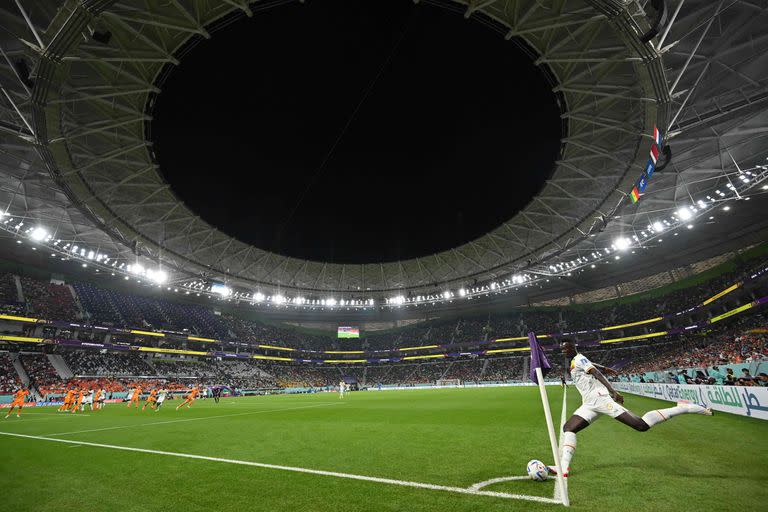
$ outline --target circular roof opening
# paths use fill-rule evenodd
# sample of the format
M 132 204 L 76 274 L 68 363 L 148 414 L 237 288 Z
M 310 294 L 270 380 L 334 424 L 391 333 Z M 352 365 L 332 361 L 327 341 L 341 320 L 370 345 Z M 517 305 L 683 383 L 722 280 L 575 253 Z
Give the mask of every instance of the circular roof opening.
M 207 222 L 246 243 L 287 256 L 336 263 L 386 262 L 417 257 L 453 248 L 485 234 L 513 216 L 537 194 L 549 177 L 560 148 L 561 126 L 559 106 L 542 72 L 518 46 L 481 25 L 448 11 L 406 0 L 346 1 L 294 3 L 239 19 L 188 51 L 166 81 L 155 105 L 152 136 L 162 173 L 176 195 Z

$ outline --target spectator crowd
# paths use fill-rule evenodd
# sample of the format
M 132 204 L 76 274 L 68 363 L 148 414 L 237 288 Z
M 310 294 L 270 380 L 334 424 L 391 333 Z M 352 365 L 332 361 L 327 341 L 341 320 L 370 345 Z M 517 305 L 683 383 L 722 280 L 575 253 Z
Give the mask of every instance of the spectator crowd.
M 457 379 L 463 382 L 524 380 L 527 366 L 524 357 L 468 357 L 421 362 L 356 365 L 330 365 L 227 359 L 153 357 L 133 352 L 122 353 L 90 350 L 60 350 L 60 355 L 75 377 L 65 382 L 44 353 L 23 353 L 19 359 L 33 386 L 45 395 L 74 387 L 103 387 L 113 392 L 129 388 L 141 376 L 184 385 L 191 381 L 242 388 L 295 388 L 335 386 L 342 378 L 362 386 L 431 384 L 441 379 Z M 84 282 L 72 286 L 0 273 L 0 306 L 4 312 L 17 311 L 23 294 L 22 311 L 44 318 L 68 320 L 81 317 L 106 325 L 169 330 L 231 342 L 285 346 L 316 351 L 349 349 L 349 342 L 315 331 L 248 319 L 198 304 L 170 301 L 160 295 L 148 296 L 102 288 Z M 750 272 L 753 265 L 742 263 L 732 271 L 695 286 L 627 304 L 615 303 L 594 307 L 538 310 L 524 309 L 478 317 L 425 320 L 396 330 L 369 333 L 357 342 L 362 350 L 390 350 L 429 344 L 452 345 L 527 335 L 529 331 L 553 333 L 588 329 L 658 316 L 696 305 Z M 596 361 L 621 370 L 623 379 L 643 381 L 652 373 L 665 375 L 666 380 L 695 383 L 718 382 L 747 385 L 763 385 L 768 379 L 761 373 L 719 371 L 725 365 L 768 361 L 767 335 L 753 330 L 767 325 L 765 315 L 758 312 L 706 331 L 646 342 L 584 348 L 586 353 Z M 0 354 L 0 392 L 7 393 L 21 384 L 8 354 Z M 564 364 L 555 355 L 553 373 L 563 372 Z M 55 336 L 57 327 L 44 326 L 42 336 Z M 58 329 L 58 335 L 74 336 L 69 329 Z M 80 333 L 88 341 L 94 332 Z

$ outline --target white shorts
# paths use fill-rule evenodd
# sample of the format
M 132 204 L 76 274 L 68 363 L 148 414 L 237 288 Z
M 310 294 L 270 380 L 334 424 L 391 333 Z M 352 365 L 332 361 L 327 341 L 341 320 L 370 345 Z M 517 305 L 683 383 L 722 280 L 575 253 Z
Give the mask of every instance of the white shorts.
M 584 403 L 573 413 L 591 423 L 601 414 L 607 415 L 613 418 L 615 418 L 628 410 L 608 396 L 598 396 L 590 403 Z

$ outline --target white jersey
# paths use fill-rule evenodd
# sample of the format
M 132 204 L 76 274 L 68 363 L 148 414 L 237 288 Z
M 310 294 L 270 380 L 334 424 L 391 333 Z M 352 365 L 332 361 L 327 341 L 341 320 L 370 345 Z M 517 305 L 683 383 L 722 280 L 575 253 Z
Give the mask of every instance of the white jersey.
M 106 390 L 102 388 L 100 392 L 99 398 L 98 402 L 103 402 L 106 398 Z
M 94 392 L 92 389 L 84 398 L 83 403 L 88 404 L 93 404 Z
M 586 357 L 581 354 L 577 353 L 571 361 L 570 370 L 571 378 L 575 386 L 581 395 L 583 403 L 594 403 L 601 397 L 609 396 L 608 389 L 592 375 L 588 373 L 594 366 Z
M 157 396 L 157 403 L 163 403 L 166 398 L 166 393 L 162 392 L 164 393 L 159 393 Z

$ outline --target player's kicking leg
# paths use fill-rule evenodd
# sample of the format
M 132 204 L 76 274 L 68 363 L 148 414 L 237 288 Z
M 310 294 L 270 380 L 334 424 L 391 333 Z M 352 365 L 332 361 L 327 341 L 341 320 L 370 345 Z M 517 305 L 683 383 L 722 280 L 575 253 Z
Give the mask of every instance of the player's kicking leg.
M 666 421 L 671 418 L 683 414 L 698 414 L 712 416 L 713 414 L 712 410 L 689 402 L 681 401 L 674 407 L 649 411 L 640 417 L 628 410 L 616 417 L 617 420 L 639 431 L 643 432 L 648 430 L 656 424 Z
M 674 407 L 649 411 L 641 417 L 612 400 L 598 406 L 590 407 L 582 405 L 563 427 L 561 462 L 563 469 L 563 476 L 567 477 L 570 472 L 570 464 L 576 448 L 576 433 L 587 427 L 601 414 L 610 415 L 620 422 L 640 432 L 646 432 L 655 425 L 682 414 L 698 414 L 712 416 L 712 410 L 689 402 L 680 402 Z

